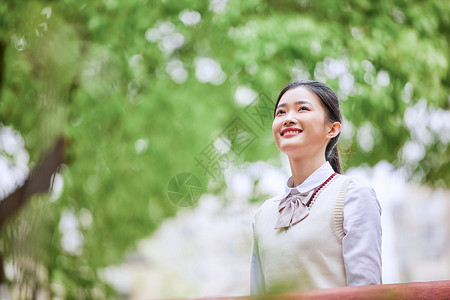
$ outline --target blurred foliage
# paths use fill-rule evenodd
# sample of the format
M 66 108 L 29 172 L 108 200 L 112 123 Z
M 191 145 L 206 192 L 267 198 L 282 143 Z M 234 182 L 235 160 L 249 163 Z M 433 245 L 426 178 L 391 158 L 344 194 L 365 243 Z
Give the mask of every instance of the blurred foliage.
M 98 269 L 123 261 L 125 254 L 133 249 L 137 240 L 153 232 L 163 219 L 174 215 L 178 208 L 167 200 L 167 184 L 173 176 L 182 172 L 195 172 L 205 187 L 211 178 L 196 166 L 194 158 L 237 116 L 242 116 L 244 108 L 234 100 L 237 87 L 245 86 L 274 100 L 282 87 L 292 80 L 309 78 L 326 82 L 339 94 L 347 128 L 340 142 L 346 168 L 363 164 L 374 165 L 382 159 L 404 168 L 412 178 L 432 184 L 447 186 L 450 181 L 450 164 L 449 133 L 437 130 L 430 124 L 431 112 L 446 113 L 449 108 L 449 54 L 450 8 L 447 1 L 370 1 L 364 0 L 324 1 L 220 0 L 207 1 L 91 0 L 28 1 L 4 0 L 0 3 L 0 42 L 6 47 L 0 107 L 0 121 L 22 133 L 33 165 L 59 135 L 70 139 L 66 165 L 63 169 L 64 191 L 57 201 L 30 205 L 3 231 L 0 252 L 8 259 L 27 245 L 35 250 L 25 255 L 34 259 L 39 273 L 37 286 L 50 294 L 79 299 L 111 297 L 113 291 L 98 279 Z M 65 211 L 79 218 L 91 214 L 92 222 L 78 228 L 84 236 L 81 253 L 69 253 L 61 247 L 60 218 Z M 269 160 L 277 155 L 269 123 L 240 157 L 241 161 Z M 39 241 L 20 243 L 18 230 L 21 225 L 41 230 Z M 209 80 L 202 77 L 201 58 L 210 58 L 221 66 Z M 428 119 L 412 120 L 417 124 L 407 125 L 406 112 L 421 108 Z M 413 145 L 420 155 L 414 159 L 408 158 L 406 145 Z M 45 212 L 31 218 L 37 207 L 45 206 Z M 35 235 L 29 230 L 24 233 L 29 238 Z

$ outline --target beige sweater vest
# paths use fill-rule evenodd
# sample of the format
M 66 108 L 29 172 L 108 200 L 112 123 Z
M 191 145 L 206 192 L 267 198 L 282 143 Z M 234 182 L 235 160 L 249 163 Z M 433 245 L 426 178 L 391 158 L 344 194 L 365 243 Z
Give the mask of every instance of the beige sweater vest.
M 311 207 L 309 216 L 300 222 L 287 229 L 274 229 L 279 216 L 278 207 L 280 200 L 268 199 L 257 212 L 254 226 L 255 241 L 258 246 L 261 265 L 265 282 L 266 292 L 274 292 L 300 290 L 317 289 L 345 286 L 347 282 L 342 252 L 342 240 L 344 236 L 343 225 L 343 207 L 350 178 L 343 175 L 337 175 L 322 189 L 317 194 L 315 200 Z

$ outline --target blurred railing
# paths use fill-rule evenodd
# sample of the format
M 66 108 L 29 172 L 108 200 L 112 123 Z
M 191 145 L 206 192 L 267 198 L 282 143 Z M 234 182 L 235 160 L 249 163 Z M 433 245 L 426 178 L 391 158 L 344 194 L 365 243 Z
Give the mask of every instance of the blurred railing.
M 437 300 L 450 299 L 450 280 L 444 281 L 418 282 L 409 283 L 376 285 L 353 287 L 345 287 L 306 291 L 281 294 L 241 297 L 229 297 L 207 298 L 198 298 L 195 300 L 207 299 L 214 300 L 253 300 L 262 299 L 266 300 L 285 299 L 289 300 L 310 299 L 340 299 L 344 300 L 387 299 L 399 300 L 414 299 L 426 299 Z

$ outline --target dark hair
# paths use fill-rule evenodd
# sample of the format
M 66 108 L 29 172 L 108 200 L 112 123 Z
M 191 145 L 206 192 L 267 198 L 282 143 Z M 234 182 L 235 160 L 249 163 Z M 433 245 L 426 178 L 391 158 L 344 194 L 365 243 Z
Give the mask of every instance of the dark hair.
M 281 91 L 278 97 L 277 101 L 275 105 L 274 116 L 275 118 L 276 109 L 279 102 L 282 96 L 289 90 L 299 87 L 305 87 L 310 91 L 317 95 L 326 111 L 327 115 L 329 121 L 334 122 L 338 122 L 342 123 L 342 117 L 339 104 L 338 98 L 336 94 L 326 85 L 320 82 L 307 80 L 303 80 L 299 81 L 296 81 L 289 84 Z M 340 132 L 336 137 L 332 138 L 328 144 L 325 151 L 325 158 L 330 164 L 334 170 L 336 172 L 341 174 L 342 172 L 339 156 L 337 148 L 337 143 L 340 136 Z

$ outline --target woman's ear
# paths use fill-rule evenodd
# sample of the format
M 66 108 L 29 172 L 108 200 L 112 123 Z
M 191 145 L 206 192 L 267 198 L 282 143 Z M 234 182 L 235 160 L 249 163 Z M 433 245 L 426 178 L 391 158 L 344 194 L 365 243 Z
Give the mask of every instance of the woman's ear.
M 330 139 L 335 137 L 340 133 L 341 129 L 341 125 L 339 122 L 330 123 L 330 124 L 328 132 L 327 137 L 331 138 Z

